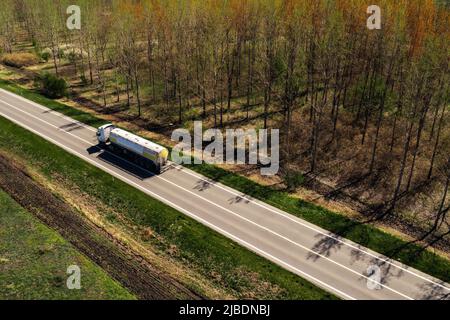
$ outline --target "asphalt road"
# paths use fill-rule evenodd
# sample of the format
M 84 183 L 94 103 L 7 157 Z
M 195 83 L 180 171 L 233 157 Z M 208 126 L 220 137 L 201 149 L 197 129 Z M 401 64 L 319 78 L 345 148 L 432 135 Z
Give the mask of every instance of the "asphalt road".
M 172 164 L 161 174 L 156 176 L 95 147 L 97 143 L 94 129 L 4 90 L 0 90 L 0 115 L 14 122 L 144 192 L 176 209 L 260 255 L 344 299 L 450 299 L 450 285 L 338 236 L 307 222 L 225 186 L 210 180 L 191 171 Z

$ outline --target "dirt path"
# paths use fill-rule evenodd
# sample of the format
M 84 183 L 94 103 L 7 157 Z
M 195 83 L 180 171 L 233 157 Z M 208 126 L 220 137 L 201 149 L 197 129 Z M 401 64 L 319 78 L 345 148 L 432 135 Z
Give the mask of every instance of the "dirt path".
M 13 197 L 16 201 L 46 224 L 58 232 L 81 252 L 95 262 L 120 283 L 141 299 L 151 300 L 156 299 L 160 300 L 167 299 L 198 299 L 202 298 L 154 266 L 143 257 L 132 251 L 128 246 L 114 238 L 105 231 L 88 220 L 66 203 L 58 198 L 45 188 L 37 183 L 25 172 L 0 155 L 0 187 Z

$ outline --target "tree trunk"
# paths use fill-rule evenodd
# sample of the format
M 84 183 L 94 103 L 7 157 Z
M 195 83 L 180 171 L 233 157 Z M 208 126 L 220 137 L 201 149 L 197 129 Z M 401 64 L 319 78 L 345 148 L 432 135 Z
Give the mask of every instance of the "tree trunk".
M 442 108 L 441 116 L 440 116 L 437 130 L 436 134 L 436 138 L 433 150 L 432 157 L 430 162 L 430 166 L 427 178 L 431 179 L 433 172 L 435 160 L 437 153 L 438 147 L 440 142 L 440 138 L 443 121 L 445 114 L 446 108 L 446 104 L 444 104 Z
M 141 107 L 140 92 L 140 88 L 138 78 L 138 72 L 139 71 L 135 70 L 134 74 L 136 89 L 136 95 L 138 107 L 138 116 L 140 119 L 141 115 Z

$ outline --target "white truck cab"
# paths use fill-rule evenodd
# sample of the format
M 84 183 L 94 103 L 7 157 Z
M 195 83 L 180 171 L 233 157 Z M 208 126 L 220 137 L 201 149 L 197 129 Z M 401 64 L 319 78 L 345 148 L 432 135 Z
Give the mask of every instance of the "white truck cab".
M 100 143 L 107 143 L 109 140 L 110 135 L 111 131 L 116 127 L 112 124 L 107 124 L 98 128 L 96 135 L 99 142 Z

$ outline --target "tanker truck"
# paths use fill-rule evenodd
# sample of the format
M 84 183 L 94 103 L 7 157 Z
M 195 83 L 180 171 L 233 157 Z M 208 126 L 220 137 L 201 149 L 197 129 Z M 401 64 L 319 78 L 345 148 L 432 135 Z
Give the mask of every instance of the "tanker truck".
M 131 133 L 116 127 L 111 124 L 107 124 L 98 128 L 97 137 L 99 144 L 103 149 L 106 149 L 144 168 L 159 174 L 162 168 L 166 165 L 168 156 L 168 150 L 161 146 Z

